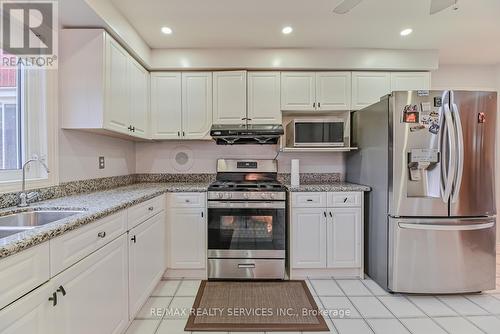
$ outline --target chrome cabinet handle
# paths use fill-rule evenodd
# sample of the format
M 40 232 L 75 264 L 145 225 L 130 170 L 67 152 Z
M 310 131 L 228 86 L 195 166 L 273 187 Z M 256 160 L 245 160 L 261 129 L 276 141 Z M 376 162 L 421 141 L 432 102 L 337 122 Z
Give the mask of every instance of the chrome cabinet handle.
M 188 199 L 185 200 L 186 203 L 190 203 L 190 200 Z
M 322 212 L 324 213 L 324 217 L 327 217 L 327 215 L 326 211 Z
M 152 206 L 150 207 L 148 207 L 149 212 L 150 211 L 153 211 L 154 209 L 154 207 Z
M 322 107 L 321 106 L 319 101 L 318 104 L 318 108 Z
M 136 236 L 135 235 L 131 238 L 131 242 L 132 240 L 135 244 L 137 240 L 136 241 Z
M 333 217 L 332 212 L 330 210 L 329 214 L 332 219 Z
M 346 203 L 348 199 L 347 197 L 344 199 L 344 203 Z
M 305 200 L 308 202 L 312 202 L 314 200 L 310 199 Z
M 98 233 L 98 237 L 100 238 L 104 238 L 106 236 L 106 232 L 104 231 L 102 231 Z
M 315 108 L 316 107 L 316 103 L 314 102 L 313 104 L 313 108 Z

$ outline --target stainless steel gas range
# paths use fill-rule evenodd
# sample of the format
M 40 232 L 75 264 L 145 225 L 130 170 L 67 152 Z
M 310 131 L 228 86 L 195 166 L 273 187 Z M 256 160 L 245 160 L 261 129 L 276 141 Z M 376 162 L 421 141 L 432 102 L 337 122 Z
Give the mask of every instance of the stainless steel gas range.
M 208 187 L 208 279 L 284 279 L 285 275 L 286 240 L 286 188 L 277 181 L 277 160 L 229 160 L 219 159 L 217 163 L 217 174 L 216 181 Z

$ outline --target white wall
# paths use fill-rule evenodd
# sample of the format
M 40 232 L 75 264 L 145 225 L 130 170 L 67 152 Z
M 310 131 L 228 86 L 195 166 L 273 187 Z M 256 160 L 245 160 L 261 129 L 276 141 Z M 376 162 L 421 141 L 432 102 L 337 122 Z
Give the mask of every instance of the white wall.
M 135 146 L 134 142 L 100 135 L 93 133 L 88 133 L 76 130 L 65 130 L 59 129 L 59 178 L 60 182 L 64 182 L 103 177 L 125 175 L 135 173 Z M 105 156 L 105 169 L 98 169 L 98 156 Z
M 227 146 L 217 145 L 212 141 L 194 141 L 190 142 L 172 142 L 136 143 L 136 173 L 215 173 L 216 169 L 216 161 L 218 158 L 253 159 L 273 159 L 276 155 L 277 149 L 276 145 L 243 145 Z M 290 172 L 290 160 L 296 158 L 300 159 L 300 167 L 301 172 L 336 172 L 344 174 L 344 159 L 342 153 L 317 153 L 299 154 L 281 153 L 278 157 L 278 162 L 280 172 Z M 177 151 L 186 151 L 192 160 L 192 166 L 189 168 L 183 168 L 177 169 L 174 161 L 174 157 Z
M 480 90 L 496 91 L 498 88 L 497 83 L 497 79 L 495 71 L 495 66 L 481 65 L 440 65 L 438 70 L 431 72 L 432 88 L 436 90 L 445 89 Z

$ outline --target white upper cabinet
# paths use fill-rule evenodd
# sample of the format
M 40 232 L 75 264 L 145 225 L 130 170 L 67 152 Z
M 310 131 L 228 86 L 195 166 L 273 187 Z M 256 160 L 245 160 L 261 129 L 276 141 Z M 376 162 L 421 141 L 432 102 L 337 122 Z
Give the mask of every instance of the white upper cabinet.
M 350 110 L 351 100 L 351 72 L 316 72 L 316 110 L 327 111 L 341 111 Z
M 149 109 L 148 100 L 149 93 L 148 72 L 115 40 L 102 29 L 64 29 L 61 34 L 62 43 L 61 56 L 61 92 L 62 128 L 79 129 L 96 131 L 104 133 L 115 133 L 140 138 L 148 138 Z
M 222 72 L 213 72 L 213 124 L 240 124 L 246 120 L 247 116 L 247 102 L 246 98 L 247 94 L 247 71 L 226 71 Z
M 115 131 L 128 134 L 130 125 L 129 112 L 129 92 L 128 85 L 129 81 L 127 76 L 128 58 L 129 57 L 126 51 L 113 39 L 106 34 L 106 54 L 105 77 L 105 103 L 106 101 L 104 116 L 104 128 Z
M 381 97 L 390 93 L 391 91 L 391 75 L 387 72 L 352 72 L 352 97 L 351 110 L 359 110 L 379 101 Z
M 429 72 L 392 72 L 391 75 L 391 91 L 396 91 L 419 90 L 431 90 L 431 78 Z
M 182 135 L 183 139 L 210 139 L 209 133 L 212 123 L 212 73 L 208 72 L 186 72 L 182 74 Z
M 130 104 L 129 108 L 132 131 L 136 137 L 148 138 L 149 122 L 149 112 L 148 114 L 149 106 L 149 72 L 145 69 L 134 59 L 129 58 L 128 72 L 129 78 L 129 94 Z
M 212 76 L 211 72 L 156 72 L 151 74 L 151 135 L 152 139 L 209 139 L 209 132 L 212 122 Z
M 248 124 L 281 124 L 282 122 L 280 106 L 280 72 L 275 72 L 261 71 L 259 72 L 248 72 L 247 88 L 248 90 Z
M 315 72 L 281 72 L 281 110 L 290 111 L 295 111 L 314 110 L 316 105 L 316 90 L 315 83 L 316 85 Z
M 181 92 L 182 88 L 181 80 L 182 76 L 180 72 L 156 72 L 151 74 L 151 137 L 154 139 L 181 139 L 182 117 L 182 96 Z
M 281 109 L 285 111 L 344 111 L 350 109 L 351 99 L 351 72 L 282 72 L 281 81 L 282 85 L 281 90 Z

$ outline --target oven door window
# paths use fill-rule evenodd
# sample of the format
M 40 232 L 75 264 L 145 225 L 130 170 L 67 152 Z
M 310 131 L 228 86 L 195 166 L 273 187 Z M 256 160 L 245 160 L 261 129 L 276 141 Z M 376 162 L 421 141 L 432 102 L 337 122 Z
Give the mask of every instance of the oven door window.
M 230 209 L 209 209 L 208 226 L 208 248 L 220 250 L 285 250 L 285 209 L 250 209 L 246 208 Z

